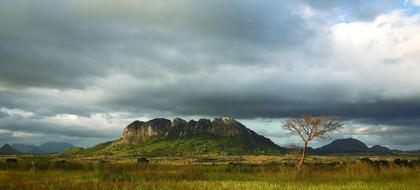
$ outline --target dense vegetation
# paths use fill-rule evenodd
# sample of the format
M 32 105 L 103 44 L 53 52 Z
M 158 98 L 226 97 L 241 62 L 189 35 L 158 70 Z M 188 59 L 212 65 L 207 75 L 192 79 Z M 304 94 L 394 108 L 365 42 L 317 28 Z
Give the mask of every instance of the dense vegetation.
M 81 160 L 71 159 L 65 160 L 47 157 L 33 157 L 19 158 L 17 163 L 12 161 L 0 160 L 0 189 L 195 189 L 313 189 L 417 189 L 420 185 L 420 168 L 417 161 L 410 161 L 381 156 L 382 161 L 370 159 L 327 157 L 312 157 L 305 166 L 302 177 L 298 179 L 295 176 L 295 168 L 286 155 L 281 157 L 196 157 L 193 162 L 186 163 L 179 160 L 167 165 L 163 158 L 151 159 L 150 163 L 138 162 L 134 159 L 130 160 Z M 280 161 L 268 161 L 275 158 Z

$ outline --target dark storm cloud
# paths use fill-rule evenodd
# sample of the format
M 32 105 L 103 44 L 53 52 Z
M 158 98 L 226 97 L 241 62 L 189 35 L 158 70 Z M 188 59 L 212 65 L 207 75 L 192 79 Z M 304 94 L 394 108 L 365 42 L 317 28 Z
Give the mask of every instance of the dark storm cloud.
M 315 115 L 328 115 L 340 117 L 344 119 L 365 118 L 372 118 L 364 122 L 373 121 L 380 121 L 385 123 L 389 122 L 395 124 L 399 121 L 392 120 L 391 118 L 404 120 L 416 118 L 420 113 L 420 103 L 417 99 L 399 100 L 378 100 L 374 102 L 370 102 L 362 99 L 360 102 L 348 102 L 339 97 L 343 96 L 347 91 L 341 91 L 339 87 L 331 86 L 324 91 L 317 87 L 311 87 L 295 89 L 288 89 L 283 84 L 271 85 L 260 84 L 249 86 L 233 86 L 228 82 L 224 84 L 213 77 L 207 80 L 193 81 L 184 81 L 169 85 L 162 86 L 158 88 L 136 89 L 130 89 L 126 90 L 127 94 L 118 94 L 110 93 L 110 97 L 103 102 L 116 109 L 133 108 L 147 108 L 153 110 L 160 110 L 187 115 L 227 115 L 239 118 L 245 118 L 268 117 L 272 118 L 297 116 L 307 113 L 311 113 Z M 131 94 L 136 94 L 139 96 L 131 96 Z M 409 123 L 401 122 L 403 125 Z
M 95 49 L 100 45 L 104 45 L 109 33 L 95 23 L 89 23 L 79 22 L 82 18 L 72 14 L 70 10 L 60 3 L 54 5 L 54 3 L 50 4 L 46 1 L 32 2 L 15 1 L 7 3 L 7 6 L 0 7 L 0 25 L 2 26 L 0 32 L 0 53 L 1 61 L 0 68 L 1 72 L 0 76 L 1 84 L 16 86 L 29 86 L 52 87 L 60 88 L 67 87 L 76 87 L 85 86 L 90 77 L 105 73 L 99 66 L 101 59 L 95 56 Z
M 126 73 L 145 81 L 162 78 L 167 75 L 200 75 L 199 71 L 213 72 L 217 65 L 243 65 L 266 64 L 265 52 L 301 46 L 313 33 L 302 18 L 291 13 L 291 2 L 268 1 L 264 4 L 251 1 L 244 2 L 238 1 L 188 1 L 173 3 L 164 3 L 148 1 L 142 1 L 134 4 L 122 2 L 117 5 L 107 1 L 104 3 L 95 1 L 87 2 L 80 1 L 68 2 L 43 1 L 37 2 L 14 1 L 0 8 L 0 23 L 2 27 L 0 34 L 0 84 L 10 88 L 24 88 L 31 87 L 63 90 L 95 87 L 95 80 L 120 72 Z M 122 111 L 133 105 L 141 110 L 145 108 L 173 111 L 186 110 L 181 113 L 196 111 L 181 106 L 190 106 L 192 102 L 181 101 L 178 106 L 175 102 L 165 104 L 175 108 L 171 110 L 161 107 L 159 100 L 151 100 L 163 95 L 152 94 L 156 90 L 153 86 L 152 89 L 137 89 L 140 95 L 149 105 L 139 105 L 133 96 L 133 102 L 123 97 L 111 102 L 104 102 L 100 106 L 78 105 L 82 102 L 72 102 L 64 103 L 60 100 L 53 100 L 49 97 L 22 90 L 0 91 L 0 102 L 3 107 L 27 110 L 43 115 L 66 113 L 84 115 L 94 112 L 105 112 L 107 104 L 124 104 L 120 107 Z M 188 90 L 178 94 L 188 99 L 191 94 Z M 182 88 L 183 84 L 178 84 L 172 88 Z M 170 97 L 160 97 L 166 101 L 170 101 Z M 207 99 L 214 95 L 204 93 Z M 159 93 L 170 94 L 163 89 Z M 221 93 L 220 98 L 229 98 Z M 118 92 L 117 97 L 126 95 Z M 205 113 L 205 109 L 196 113 Z
M 183 72 L 188 69 L 198 69 L 205 64 L 232 64 L 255 62 L 264 58 L 253 53 L 269 48 L 290 47 L 301 44 L 311 35 L 311 31 L 306 27 L 303 19 L 298 16 L 290 14 L 290 10 L 275 1 L 264 4 L 253 2 L 217 1 L 207 1 L 203 2 L 191 1 L 172 3 L 164 3 L 153 1 L 140 1 L 133 5 L 123 2 L 114 9 L 105 3 L 95 7 L 99 2 L 92 1 L 92 3 L 47 1 L 35 2 L 13 1 L 0 8 L 0 55 L 1 59 L 0 72 L 0 83 L 9 86 L 31 86 L 53 88 L 88 88 L 94 79 L 116 71 L 130 72 L 134 75 L 147 78 L 158 77 L 164 72 Z M 172 58 L 165 55 L 165 49 L 174 50 L 178 57 Z

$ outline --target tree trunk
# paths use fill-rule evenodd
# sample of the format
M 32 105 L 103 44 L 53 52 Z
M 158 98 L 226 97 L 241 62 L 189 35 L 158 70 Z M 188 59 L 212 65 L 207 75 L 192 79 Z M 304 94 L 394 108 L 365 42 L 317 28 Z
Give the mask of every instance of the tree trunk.
M 308 142 L 304 142 L 304 146 L 302 152 L 301 158 L 297 166 L 297 176 L 299 177 L 301 173 L 301 168 L 304 162 L 304 160 L 306 156 L 306 154 Z

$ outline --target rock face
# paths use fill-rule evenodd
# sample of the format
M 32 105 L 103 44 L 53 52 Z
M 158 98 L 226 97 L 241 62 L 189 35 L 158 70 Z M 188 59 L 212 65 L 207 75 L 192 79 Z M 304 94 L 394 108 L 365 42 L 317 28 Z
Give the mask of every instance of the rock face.
M 154 119 L 146 122 L 138 121 L 134 121 L 125 128 L 122 136 L 119 142 L 121 144 L 135 144 L 145 141 L 148 137 L 159 136 L 171 139 L 175 139 L 193 136 L 216 136 L 223 137 L 247 135 L 262 137 L 244 126 L 244 125 L 232 118 L 224 117 L 216 118 L 212 121 L 208 119 L 200 119 L 197 121 L 192 120 L 188 122 L 180 118 L 176 118 L 172 121 L 162 118 Z
M 164 134 L 166 134 L 172 126 L 172 125 L 171 121 L 163 118 L 158 118 L 146 122 L 140 121 L 135 121 L 130 124 L 124 129 L 122 137 L 120 143 L 123 144 L 134 144 L 140 142 L 142 142 L 145 138 L 153 136 L 158 136 Z

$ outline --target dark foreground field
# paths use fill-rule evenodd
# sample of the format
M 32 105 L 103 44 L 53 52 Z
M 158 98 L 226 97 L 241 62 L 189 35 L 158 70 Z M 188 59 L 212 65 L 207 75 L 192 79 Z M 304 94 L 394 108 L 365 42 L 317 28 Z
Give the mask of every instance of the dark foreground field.
M 212 158 L 178 159 L 154 159 L 148 163 L 138 163 L 133 159 L 107 160 L 66 159 L 48 158 L 18 158 L 18 163 L 6 162 L 6 158 L 0 159 L 0 189 L 37 189 L 41 190 L 50 189 L 189 189 L 193 190 L 206 189 L 238 189 L 242 190 L 249 189 L 255 190 L 278 189 L 359 189 L 399 189 L 420 189 L 420 167 L 415 165 L 415 160 L 409 163 L 401 162 L 394 162 L 395 158 L 373 158 L 363 161 L 358 158 L 337 159 L 333 158 L 311 158 L 305 168 L 303 176 L 299 180 L 295 177 L 293 164 L 283 157 L 246 157 L 223 159 Z M 378 159 L 388 160 L 379 162 Z

